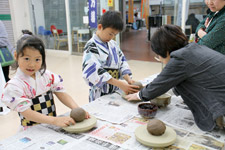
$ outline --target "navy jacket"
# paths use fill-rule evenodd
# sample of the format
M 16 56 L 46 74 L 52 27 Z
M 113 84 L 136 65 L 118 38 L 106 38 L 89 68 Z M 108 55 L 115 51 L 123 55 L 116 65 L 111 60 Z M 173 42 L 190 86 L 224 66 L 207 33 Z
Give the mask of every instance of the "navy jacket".
M 196 123 L 199 128 L 205 131 L 210 131 L 216 126 L 215 122 L 216 118 L 225 114 L 225 56 L 220 53 L 208 48 L 208 47 L 199 45 L 195 43 L 192 43 L 184 47 L 175 51 L 170 54 L 171 58 L 160 74 L 149 84 L 145 88 L 140 91 L 139 96 L 143 101 L 147 101 L 167 92 L 170 89 L 174 87 L 176 91 L 180 94 L 182 98 L 192 112 Z

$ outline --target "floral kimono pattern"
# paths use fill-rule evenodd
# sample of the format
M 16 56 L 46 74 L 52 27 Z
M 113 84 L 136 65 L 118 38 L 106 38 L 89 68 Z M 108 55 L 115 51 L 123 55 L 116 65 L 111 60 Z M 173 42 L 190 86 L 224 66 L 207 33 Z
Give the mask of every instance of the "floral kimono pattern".
M 36 124 L 36 123 L 25 119 L 20 113 L 30 108 L 33 110 L 43 114 L 52 116 L 56 116 L 55 107 L 52 93 L 57 92 L 64 92 L 63 81 L 63 80 L 60 76 L 53 73 L 47 70 L 45 72 L 42 76 L 40 72 L 36 72 L 36 77 L 35 81 L 32 77 L 25 75 L 18 67 L 15 77 L 12 78 L 6 85 L 3 91 L 3 93 L 1 99 L 3 103 L 11 109 L 18 112 L 20 116 L 21 120 L 21 125 L 25 127 L 26 126 L 30 126 Z

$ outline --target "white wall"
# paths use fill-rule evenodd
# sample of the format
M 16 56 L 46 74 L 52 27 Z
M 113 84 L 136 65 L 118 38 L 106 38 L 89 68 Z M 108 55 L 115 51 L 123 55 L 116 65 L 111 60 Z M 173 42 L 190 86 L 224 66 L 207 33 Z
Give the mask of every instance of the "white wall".
M 22 33 L 21 31 L 25 29 L 29 30 L 33 32 L 32 27 L 31 16 L 30 9 L 29 0 L 9 0 L 11 14 L 13 27 L 14 33 L 14 38 L 16 42 L 20 37 L 21 37 Z

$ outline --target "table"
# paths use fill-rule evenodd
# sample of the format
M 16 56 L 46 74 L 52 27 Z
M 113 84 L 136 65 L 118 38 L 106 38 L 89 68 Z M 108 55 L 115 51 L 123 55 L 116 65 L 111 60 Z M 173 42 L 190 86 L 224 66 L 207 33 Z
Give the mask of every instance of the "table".
M 33 149 L 51 149 L 58 150 L 65 149 L 94 150 L 123 150 L 127 149 L 132 150 L 149 150 L 150 148 L 144 146 L 135 140 L 134 130 L 141 125 L 146 124 L 148 120 L 141 118 L 138 113 L 137 108 L 138 103 L 131 103 L 121 98 L 121 92 L 119 91 L 113 94 L 104 96 L 99 98 L 95 101 L 83 106 L 83 108 L 98 119 L 96 126 L 91 130 L 85 133 L 79 134 L 73 134 L 65 132 L 64 130 L 58 127 L 49 125 L 37 125 L 15 135 L 7 139 L 0 141 L 0 149 Z M 155 117 L 161 120 L 176 131 L 177 135 L 176 143 L 168 148 L 175 148 L 180 150 L 195 149 L 222 149 L 224 146 L 224 141 L 225 137 L 224 132 L 219 131 L 207 132 L 203 132 L 195 125 L 192 114 L 185 104 L 183 104 L 181 97 L 177 97 L 173 95 L 171 104 L 168 107 L 159 109 Z M 156 76 L 151 76 L 141 81 L 144 85 L 151 81 Z M 63 115 L 69 115 L 69 113 Z
M 0 95 L 1 97 L 4 86 L 6 82 L 4 77 L 1 65 L 0 63 Z M 10 111 L 1 101 L 0 99 L 0 115 L 5 115 L 9 113 Z
M 78 29 L 77 32 L 77 46 L 78 52 L 83 52 L 79 50 L 82 48 L 83 48 L 85 47 L 80 45 L 83 43 L 83 44 L 87 44 L 86 43 L 89 39 L 90 38 L 87 39 L 86 37 L 86 39 L 82 36 L 87 35 L 89 36 L 89 32 L 90 34 L 89 29 Z
M 73 45 L 76 40 L 77 42 L 77 30 L 81 28 L 78 27 L 73 27 L 72 30 L 72 43 Z M 76 37 L 75 35 L 76 33 Z

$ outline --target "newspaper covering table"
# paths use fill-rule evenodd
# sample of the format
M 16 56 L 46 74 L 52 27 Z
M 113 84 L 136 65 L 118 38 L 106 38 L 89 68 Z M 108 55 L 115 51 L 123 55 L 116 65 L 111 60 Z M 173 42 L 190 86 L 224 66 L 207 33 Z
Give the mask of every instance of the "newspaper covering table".
M 152 148 L 144 146 L 138 142 L 135 138 L 134 132 L 136 128 L 147 123 L 148 120 L 142 118 L 138 113 L 137 107 L 138 103 L 134 103 L 128 102 L 122 98 L 119 92 L 110 95 L 104 96 L 91 103 L 87 104 L 83 108 L 98 119 L 96 126 L 91 130 L 85 133 L 75 134 L 68 133 L 61 128 L 55 126 L 42 124 L 43 125 L 37 125 L 15 135 L 7 139 L 0 141 L 0 150 L 15 150 L 23 149 L 30 150 L 28 149 L 36 150 L 34 149 L 65 150 L 67 149 L 90 150 L 148 150 Z M 201 131 L 194 122 L 192 114 L 186 105 L 182 101 L 181 97 L 172 96 L 170 105 L 165 108 L 160 108 L 156 114 L 155 118 L 159 119 L 175 130 L 177 134 L 177 138 L 175 143 L 166 149 L 187 150 L 210 150 L 208 149 L 216 150 L 223 149 L 225 140 L 225 132 L 220 130 L 216 131 L 208 132 Z M 151 82 L 155 76 L 151 76 L 147 79 L 141 82 Z M 69 115 L 69 113 L 63 115 Z

